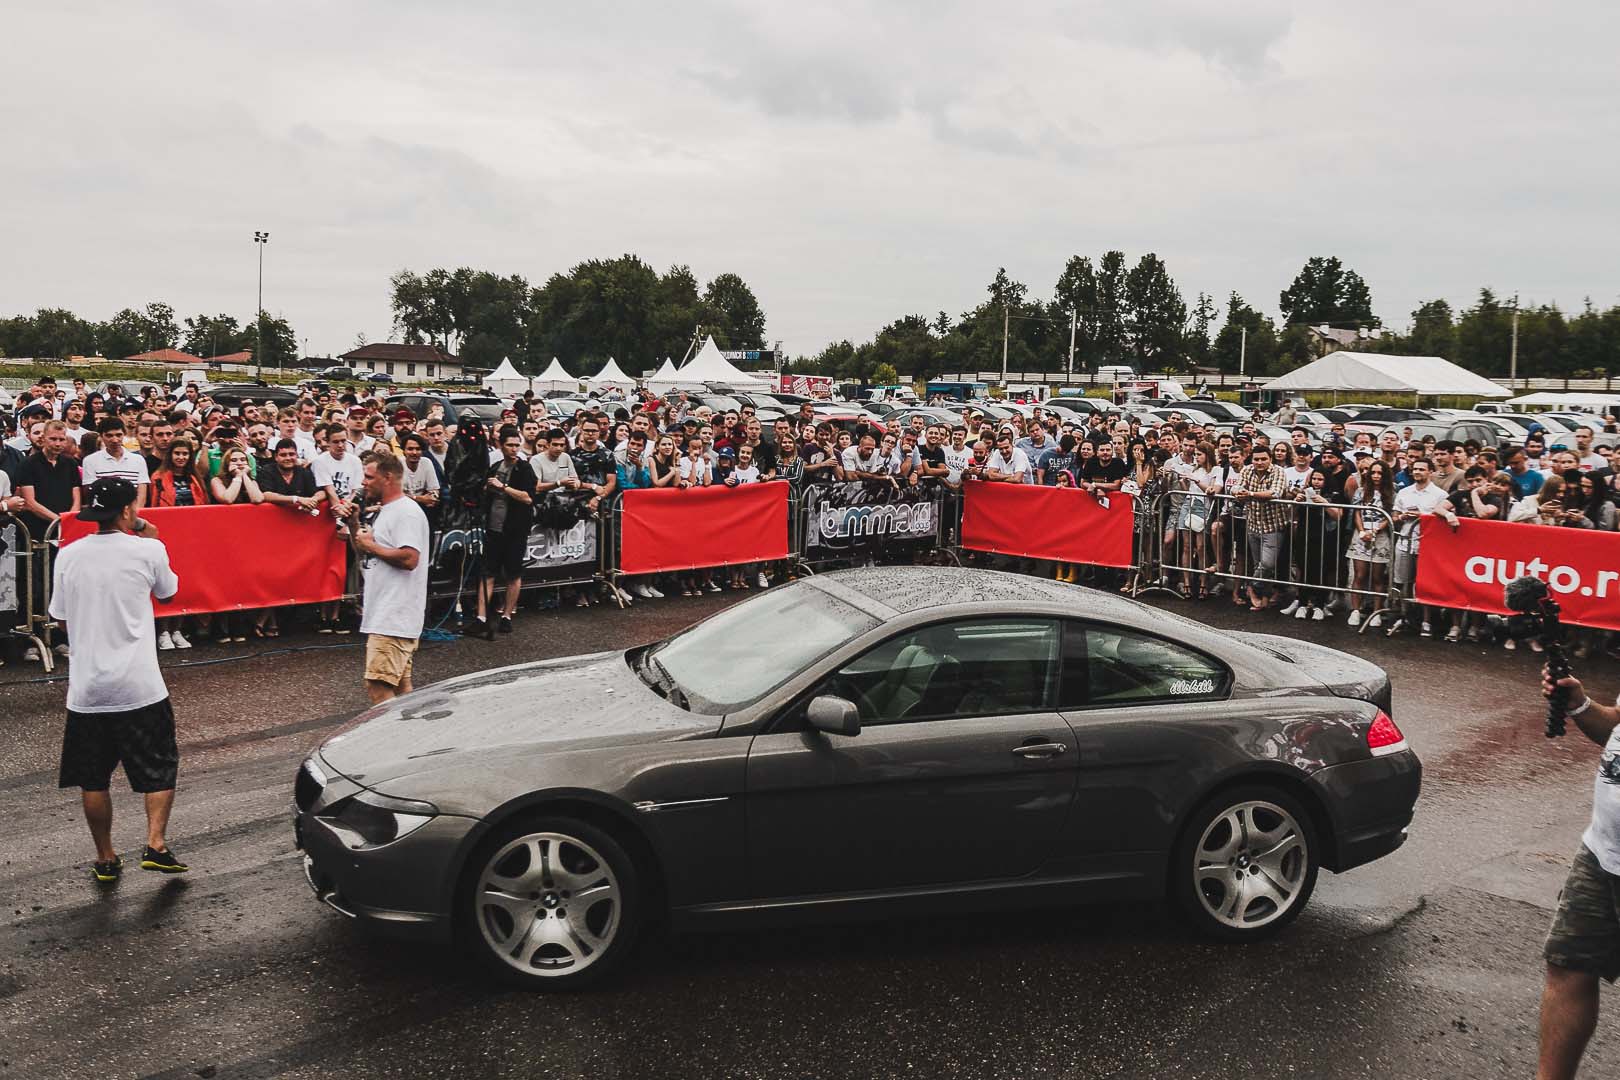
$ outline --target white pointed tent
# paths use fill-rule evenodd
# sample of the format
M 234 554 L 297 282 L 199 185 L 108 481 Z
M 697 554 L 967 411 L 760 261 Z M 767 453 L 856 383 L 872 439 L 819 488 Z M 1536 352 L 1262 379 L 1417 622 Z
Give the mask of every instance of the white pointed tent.
M 557 358 L 553 357 L 549 365 L 537 376 L 531 382 L 537 394 L 543 394 L 550 391 L 569 391 L 578 392 L 579 380 L 568 373 L 561 365 Z
M 499 396 L 513 396 L 521 394 L 530 387 L 530 380 L 517 371 L 508 358 L 503 358 L 501 364 L 482 380 L 483 387 Z
M 707 339 L 692 360 L 678 371 L 678 380 L 681 384 L 704 383 L 720 383 L 737 390 L 753 390 L 767 391 L 775 382 L 767 376 L 748 372 L 738 368 L 723 356 L 711 337 Z
M 611 388 L 627 390 L 635 386 L 635 381 L 621 370 L 614 358 L 610 357 L 603 369 L 594 376 L 585 380 L 587 387 L 592 391 L 599 391 Z
M 675 385 L 681 379 L 670 357 L 666 357 L 662 365 L 650 376 L 645 381 L 646 387 L 656 393 L 661 393 Z

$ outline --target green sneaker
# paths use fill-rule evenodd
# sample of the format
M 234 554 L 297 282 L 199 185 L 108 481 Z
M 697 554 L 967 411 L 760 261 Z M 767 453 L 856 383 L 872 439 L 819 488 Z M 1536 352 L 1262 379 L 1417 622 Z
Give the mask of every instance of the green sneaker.
M 183 873 L 189 870 L 188 866 L 179 860 L 170 849 L 156 850 L 148 846 L 144 848 L 140 865 L 142 869 L 167 873 Z
M 121 858 L 115 855 L 113 860 L 93 862 L 92 879 L 101 884 L 109 884 L 117 882 L 121 878 L 122 866 Z

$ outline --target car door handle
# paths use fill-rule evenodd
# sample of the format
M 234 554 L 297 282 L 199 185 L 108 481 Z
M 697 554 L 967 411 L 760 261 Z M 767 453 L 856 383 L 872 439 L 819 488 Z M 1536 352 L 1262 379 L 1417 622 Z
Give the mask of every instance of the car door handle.
M 1066 745 L 1060 742 L 1041 742 L 1037 743 L 1027 743 L 1014 748 L 1012 753 L 1021 757 L 1032 759 L 1055 757 L 1066 752 Z

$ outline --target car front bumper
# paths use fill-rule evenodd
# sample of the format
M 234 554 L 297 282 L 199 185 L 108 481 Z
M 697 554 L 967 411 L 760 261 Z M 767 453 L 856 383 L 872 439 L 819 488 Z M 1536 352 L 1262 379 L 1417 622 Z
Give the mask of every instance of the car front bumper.
M 452 881 L 456 857 L 469 833 L 478 824 L 475 818 L 441 814 L 400 839 L 380 846 L 353 848 L 320 815 L 321 810 L 362 789 L 342 776 L 333 778 L 321 795 L 305 807 L 294 809 L 294 842 L 301 853 L 306 880 L 317 898 L 327 906 L 369 928 L 393 936 L 432 941 L 449 941 L 452 925 Z
M 1421 786 L 1421 764 L 1415 752 L 1408 750 L 1391 755 L 1337 765 L 1320 770 L 1313 777 L 1334 820 L 1334 842 L 1324 865 L 1333 872 L 1344 872 L 1393 852 L 1405 842 Z

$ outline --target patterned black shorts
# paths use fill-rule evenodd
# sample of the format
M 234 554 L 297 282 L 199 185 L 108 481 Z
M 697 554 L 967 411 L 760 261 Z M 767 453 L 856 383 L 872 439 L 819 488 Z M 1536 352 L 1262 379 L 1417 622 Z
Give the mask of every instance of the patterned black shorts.
M 112 773 L 121 763 L 132 790 L 141 794 L 175 788 L 179 758 L 171 699 L 167 698 L 136 710 L 104 713 L 80 713 L 68 710 L 59 775 L 59 788 L 77 787 L 87 791 L 108 791 Z

